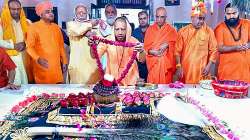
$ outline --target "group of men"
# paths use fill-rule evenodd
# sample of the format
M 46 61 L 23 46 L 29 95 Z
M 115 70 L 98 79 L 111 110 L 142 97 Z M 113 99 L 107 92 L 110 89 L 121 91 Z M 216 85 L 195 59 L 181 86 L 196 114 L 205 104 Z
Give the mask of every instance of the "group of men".
M 5 87 L 13 89 L 17 89 L 17 84 L 37 83 L 46 84 L 51 84 L 66 83 L 62 73 L 68 73 L 68 83 L 79 84 L 94 84 L 100 80 L 100 76 L 98 72 L 98 67 L 92 50 L 90 46 L 94 43 L 98 44 L 97 51 L 100 57 L 108 61 L 103 61 L 106 73 L 113 75 L 116 78 L 120 77 L 134 51 L 137 51 L 137 59 L 132 65 L 125 78 L 121 81 L 120 85 L 135 85 L 139 77 L 150 83 L 163 84 L 167 84 L 178 80 L 188 84 L 196 84 L 201 80 L 208 77 L 216 77 L 225 80 L 241 80 L 250 83 L 250 20 L 239 18 L 239 13 L 238 9 L 229 3 L 225 9 L 225 21 L 219 24 L 214 31 L 205 23 L 206 9 L 198 6 L 192 9 L 191 16 L 191 23 L 178 31 L 167 22 L 167 10 L 163 7 L 156 8 L 155 21 L 151 26 L 149 23 L 149 17 L 147 11 L 142 11 L 138 13 L 139 27 L 132 31 L 128 20 L 124 17 L 117 17 L 117 10 L 115 6 L 111 4 L 106 5 L 105 10 L 106 20 L 98 19 L 100 20 L 89 19 L 87 7 L 81 4 L 77 5 L 75 9 L 75 18 L 67 23 L 67 34 L 70 40 L 70 53 L 68 58 L 65 51 L 62 33 L 60 27 L 54 23 L 53 6 L 51 2 L 47 1 L 39 3 L 36 7 L 36 12 L 41 18 L 39 22 L 31 23 L 26 19 L 19 0 L 9 0 L 3 9 L 1 15 L 0 38 L 0 87 Z M 132 48 L 111 45 L 97 42 L 92 39 L 94 35 L 111 40 L 121 42 L 129 42 L 140 44 Z

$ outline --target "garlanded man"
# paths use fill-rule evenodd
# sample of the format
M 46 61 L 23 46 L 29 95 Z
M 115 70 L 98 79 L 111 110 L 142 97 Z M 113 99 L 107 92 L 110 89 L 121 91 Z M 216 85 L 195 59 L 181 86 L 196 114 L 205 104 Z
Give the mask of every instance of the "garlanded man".
M 144 59 L 146 59 L 142 57 L 145 56 L 144 51 L 141 45 L 137 45 L 135 48 L 129 47 L 116 46 L 102 43 L 100 43 L 97 47 L 97 51 L 100 58 L 105 52 L 107 55 L 107 64 L 106 73 L 111 75 L 115 77 L 116 80 L 117 78 L 122 76 L 123 71 L 127 68 L 127 64 L 130 62 L 129 57 L 130 59 L 134 52 L 135 51 L 139 52 L 139 54 L 137 57 L 139 61 Z M 139 41 L 133 37 L 131 35 L 131 28 L 128 23 L 124 17 L 119 17 L 115 20 L 114 25 L 114 33 L 107 37 L 107 39 L 115 41 L 122 42 L 139 43 Z M 138 69 L 137 66 L 136 61 L 134 61 L 127 74 L 120 84 L 123 85 L 135 85 L 137 80 L 139 77 Z M 93 45 L 94 41 L 90 39 L 89 42 L 89 46 Z M 94 58 L 94 53 L 92 49 L 91 48 L 91 53 Z

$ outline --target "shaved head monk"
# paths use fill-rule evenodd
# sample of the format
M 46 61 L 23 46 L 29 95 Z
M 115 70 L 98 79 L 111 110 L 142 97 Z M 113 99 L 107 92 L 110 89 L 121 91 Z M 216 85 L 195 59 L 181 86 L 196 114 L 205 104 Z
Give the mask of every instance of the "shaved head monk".
M 147 81 L 151 83 L 162 84 L 172 83 L 172 77 L 175 70 L 174 52 L 174 48 L 177 37 L 177 33 L 175 29 L 171 25 L 166 22 L 167 15 L 167 11 L 164 7 L 160 7 L 156 9 L 156 12 L 155 16 L 156 20 L 154 24 L 150 26 L 149 27 L 146 32 L 144 40 L 144 47 L 147 53 L 146 57 L 146 61 L 148 70 L 148 76 Z

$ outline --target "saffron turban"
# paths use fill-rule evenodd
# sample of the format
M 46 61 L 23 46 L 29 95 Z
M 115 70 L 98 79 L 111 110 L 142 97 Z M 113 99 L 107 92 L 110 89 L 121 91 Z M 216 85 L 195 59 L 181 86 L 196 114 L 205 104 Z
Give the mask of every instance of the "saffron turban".
M 207 14 L 207 12 L 206 7 L 204 2 L 200 1 L 196 1 L 192 3 L 192 9 L 191 16 L 205 16 L 203 15 Z
M 49 1 L 44 1 L 39 3 L 38 3 L 35 8 L 36 12 L 37 15 L 40 16 L 41 16 L 42 13 L 47 10 L 52 9 L 53 9 L 53 4 Z

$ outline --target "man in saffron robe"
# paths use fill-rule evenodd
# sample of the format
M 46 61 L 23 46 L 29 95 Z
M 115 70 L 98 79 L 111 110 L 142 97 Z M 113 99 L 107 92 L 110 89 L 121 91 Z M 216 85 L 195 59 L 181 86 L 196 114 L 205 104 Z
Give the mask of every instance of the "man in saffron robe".
M 16 65 L 16 74 L 15 78 L 14 83 L 19 85 L 22 84 L 27 84 L 28 82 L 27 76 L 24 64 L 24 56 L 27 61 L 30 57 L 26 57 L 25 49 L 26 45 L 25 47 L 26 34 L 28 26 L 28 22 L 25 15 L 20 2 L 19 0 L 9 0 L 3 8 L 2 11 L 1 15 L 0 28 L 0 46 L 6 49 L 7 54 L 9 55 Z M 26 65 L 29 66 L 29 64 Z
M 165 8 L 164 7 L 160 7 L 156 9 L 156 22 L 147 29 L 144 40 L 144 47 L 147 53 L 146 57 L 146 61 L 148 70 L 148 77 L 147 79 L 149 83 L 164 84 L 171 83 L 172 81 L 172 77 L 175 70 L 174 51 L 174 46 L 176 41 L 177 35 L 175 28 L 173 28 L 170 24 L 166 23 L 167 12 Z
M 94 24 L 94 20 L 91 24 L 91 21 L 87 19 L 87 9 L 88 8 L 83 5 L 80 4 L 76 6 L 75 11 L 75 18 L 74 20 L 67 23 L 67 30 L 70 40 L 70 60 L 68 69 L 69 71 L 69 82 L 75 84 L 95 84 L 99 79 L 99 74 L 97 65 L 95 59 L 91 57 L 90 53 L 90 48 L 88 45 L 88 38 L 91 33 L 92 27 Z
M 41 20 L 32 24 L 28 29 L 27 36 L 27 42 L 26 42 L 28 54 L 31 56 L 34 62 L 33 69 L 34 78 L 36 83 L 41 84 L 50 84 L 63 83 L 64 81 L 62 72 L 66 71 L 67 59 L 65 50 L 64 45 L 62 33 L 59 26 L 53 23 L 54 17 L 52 10 L 53 10 L 53 4 L 49 1 L 45 1 L 40 3 L 36 7 L 36 12 L 41 18 Z M 60 67 L 62 62 L 62 68 Z
M 137 51 L 140 53 L 137 57 L 139 61 L 146 59 L 142 57 L 145 57 L 144 51 L 141 45 L 136 46 L 135 48 L 131 48 L 119 46 L 109 45 L 102 43 L 101 43 L 97 46 L 97 50 L 100 57 L 104 55 L 105 52 L 107 55 L 107 64 L 106 73 L 112 75 L 117 79 L 121 76 L 121 74 L 126 67 L 127 63 L 128 64 L 129 60 L 133 53 L 133 51 Z M 124 17 L 119 17 L 115 20 L 114 27 L 114 34 L 107 37 L 107 39 L 116 41 L 123 42 L 139 43 L 139 41 L 133 37 L 131 35 L 131 28 L 130 26 Z M 138 69 L 136 61 L 134 61 L 129 71 L 125 77 L 121 82 L 120 84 L 123 85 L 135 85 L 137 80 L 139 77 Z M 89 41 L 90 46 L 93 42 L 94 41 L 89 40 Z M 92 50 L 91 48 L 91 52 L 92 56 L 94 56 Z
M 247 19 L 243 19 L 239 18 L 239 13 L 237 8 L 235 7 L 230 3 L 226 5 L 225 12 L 225 21 L 221 23 L 216 27 L 215 31 L 215 35 L 218 43 L 219 51 L 219 57 L 218 74 L 218 78 L 222 80 L 239 80 L 244 81 L 250 83 L 250 28 L 250 20 Z
M 198 8 L 193 8 L 191 18 L 192 23 L 180 29 L 178 33 L 178 37 L 176 43 L 176 48 L 175 52 L 176 60 L 176 69 L 177 67 L 176 73 L 177 79 L 185 83 L 190 84 L 197 84 L 201 80 L 209 75 L 212 66 L 215 62 L 217 58 L 217 43 L 213 31 L 205 22 L 205 17 L 206 11 L 205 6 L 200 8 L 198 3 Z

